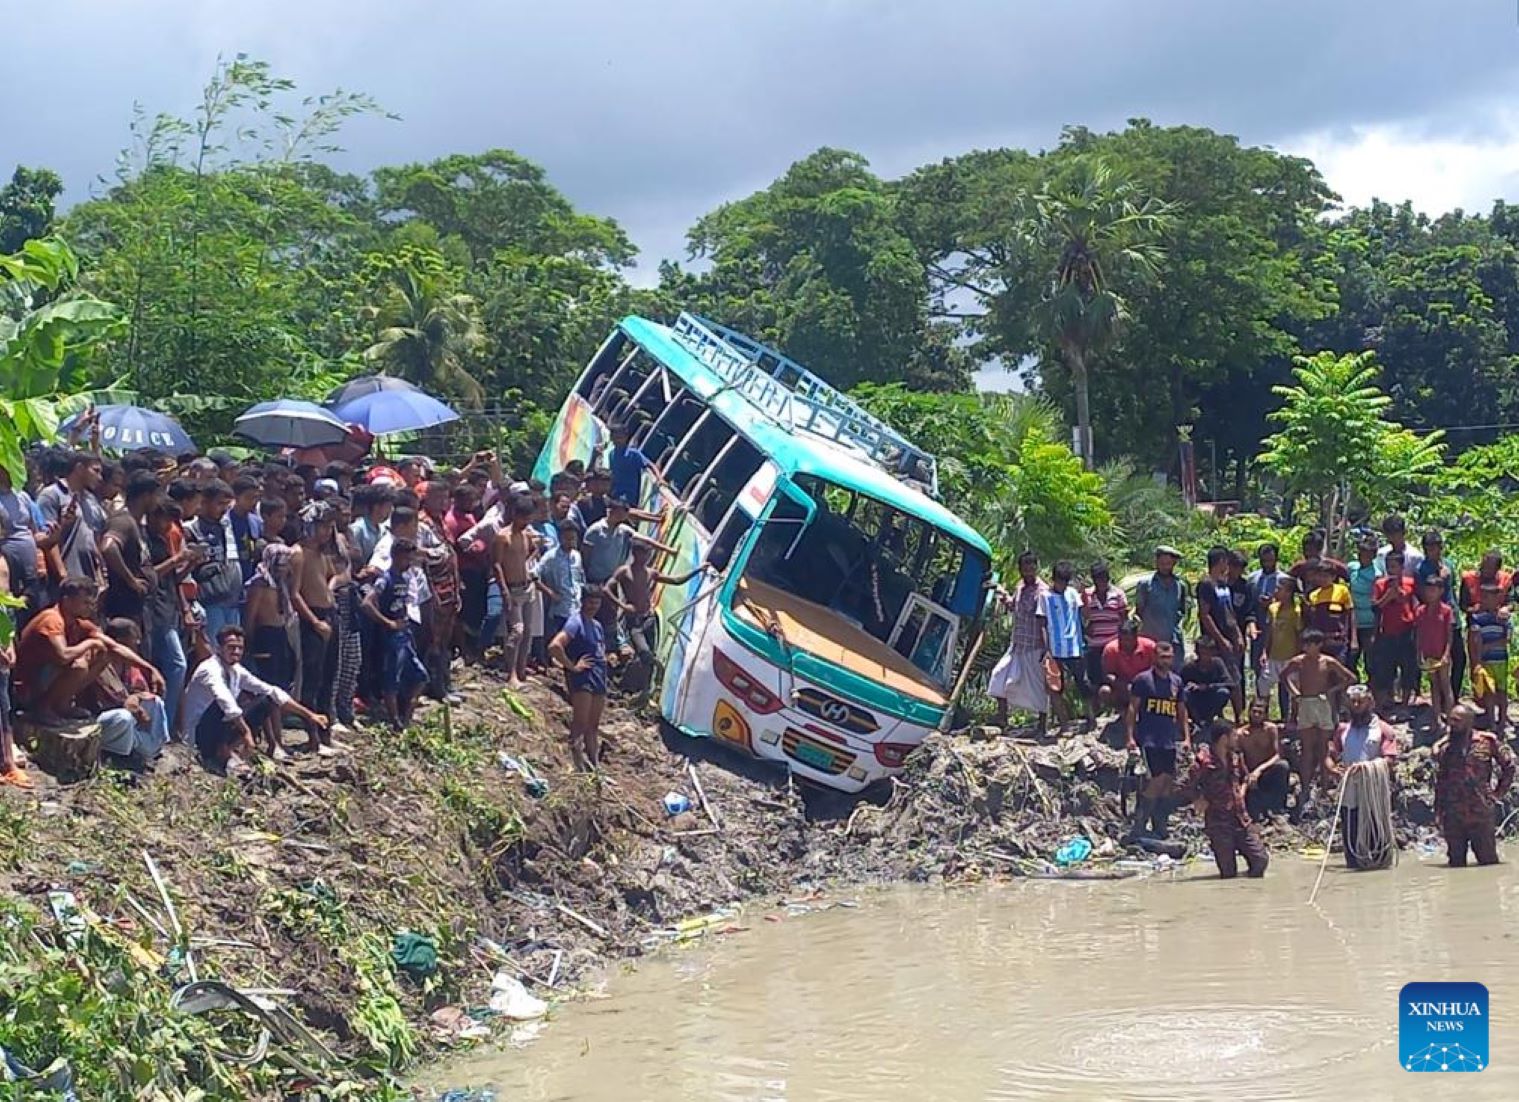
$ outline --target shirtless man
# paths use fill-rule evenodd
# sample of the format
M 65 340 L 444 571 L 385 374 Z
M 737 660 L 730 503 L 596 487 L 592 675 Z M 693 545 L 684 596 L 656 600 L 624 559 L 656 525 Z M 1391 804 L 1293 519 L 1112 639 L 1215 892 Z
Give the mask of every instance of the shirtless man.
M 302 674 L 300 685 L 300 703 L 314 714 L 331 715 L 332 690 L 337 674 L 338 645 L 337 632 L 337 614 L 333 583 L 335 572 L 334 558 L 329 554 L 335 535 L 335 512 L 329 504 L 318 502 L 310 505 L 303 511 L 301 537 L 292 557 L 292 574 L 294 581 L 293 605 L 299 620 Z M 316 752 L 323 743 L 331 741 L 330 727 L 308 724 L 309 749 Z
M 1238 729 L 1236 743 L 1244 759 L 1247 786 L 1246 799 L 1247 809 L 1252 819 L 1259 820 L 1266 814 L 1285 813 L 1290 769 L 1281 752 L 1279 725 L 1268 719 L 1269 701 L 1262 697 L 1253 697 L 1248 710 L 1248 723 Z
M 1321 774 L 1327 777 L 1334 769 L 1328 758 L 1331 734 L 1336 726 L 1336 715 L 1330 701 L 1334 695 L 1354 682 L 1354 675 L 1338 660 L 1324 653 L 1325 635 L 1319 629 L 1311 628 L 1302 633 L 1301 643 L 1305 651 L 1289 661 L 1282 674 L 1289 693 L 1297 702 L 1300 743 L 1298 811 L 1304 810 L 1312 801 L 1314 783 Z
M 538 549 L 538 533 L 529 528 L 536 508 L 530 497 L 521 494 L 510 505 L 510 525 L 497 533 L 493 543 L 492 556 L 496 580 L 502 594 L 506 633 L 504 656 L 510 688 L 518 688 L 526 679 L 530 644 L 525 623 L 525 613 L 534 591 L 530 564 Z
M 657 640 L 657 620 L 652 614 L 653 587 L 657 584 L 681 586 L 706 569 L 704 564 L 682 575 L 665 575 L 650 568 L 653 547 L 645 543 L 634 542 L 630 560 L 615 571 L 608 585 L 606 596 L 615 602 L 621 613 L 623 627 L 640 668 L 652 669 L 653 649 Z

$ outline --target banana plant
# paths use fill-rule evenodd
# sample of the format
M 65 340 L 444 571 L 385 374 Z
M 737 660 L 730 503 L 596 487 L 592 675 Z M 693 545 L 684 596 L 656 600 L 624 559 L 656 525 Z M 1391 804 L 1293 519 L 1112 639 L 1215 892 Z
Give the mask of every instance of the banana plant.
M 19 252 L 0 257 L 0 460 L 17 486 L 25 481 L 24 445 L 57 437 L 61 403 L 88 387 L 88 370 L 92 354 L 99 346 L 125 330 L 127 323 L 116 306 L 71 288 L 78 275 L 78 259 L 66 243 L 54 236 L 27 241 Z

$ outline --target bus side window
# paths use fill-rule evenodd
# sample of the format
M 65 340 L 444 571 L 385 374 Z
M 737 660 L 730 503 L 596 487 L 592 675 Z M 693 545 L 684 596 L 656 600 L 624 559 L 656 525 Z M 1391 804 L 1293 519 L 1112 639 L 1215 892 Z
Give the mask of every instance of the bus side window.
M 635 349 L 634 353 L 622 369 L 613 375 L 594 407 L 603 422 L 610 425 L 625 420 L 632 409 L 633 397 L 649 376 L 648 358 L 641 350 Z
M 631 409 L 624 418 L 632 427 L 631 444 L 648 454 L 645 444 L 658 417 L 670 405 L 672 390 L 667 369 L 656 361 L 649 378 L 635 396 Z
M 708 532 L 716 532 L 740 492 L 764 460 L 757 448 L 744 437 L 738 436 L 711 469 L 693 488 L 688 498 L 692 505 L 692 511 L 699 524 Z
M 665 480 L 681 499 L 689 503 L 702 475 L 717 458 L 722 450 L 735 435 L 734 429 L 717 412 L 709 410 L 664 468 Z
M 705 408 L 705 404 L 687 392 L 682 392 L 657 420 L 648 437 L 648 445 L 644 450 L 646 457 L 657 467 L 663 470 L 676 446 L 690 429 Z
M 613 375 L 626 357 L 629 339 L 619 329 L 600 348 L 586 371 L 576 392 L 594 405 L 601 399 Z

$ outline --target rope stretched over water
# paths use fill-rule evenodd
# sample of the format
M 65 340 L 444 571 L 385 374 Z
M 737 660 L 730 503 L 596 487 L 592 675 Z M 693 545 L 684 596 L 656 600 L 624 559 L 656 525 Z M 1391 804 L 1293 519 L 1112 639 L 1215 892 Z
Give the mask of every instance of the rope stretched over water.
M 1343 801 L 1348 774 L 1342 774 L 1333 815 L 1329 823 L 1329 827 L 1323 846 L 1324 853 L 1321 861 L 1321 865 L 1308 901 L 1309 906 L 1313 905 L 1322 882 L 1332 848 L 1334 833 L 1337 828 Z
M 1394 863 L 1397 851 L 1392 818 L 1390 771 L 1386 759 L 1377 758 L 1354 767 L 1347 773 L 1346 786 L 1353 795 L 1358 809 L 1356 837 L 1346 839 L 1347 845 L 1353 845 L 1355 854 L 1364 868 L 1388 868 Z

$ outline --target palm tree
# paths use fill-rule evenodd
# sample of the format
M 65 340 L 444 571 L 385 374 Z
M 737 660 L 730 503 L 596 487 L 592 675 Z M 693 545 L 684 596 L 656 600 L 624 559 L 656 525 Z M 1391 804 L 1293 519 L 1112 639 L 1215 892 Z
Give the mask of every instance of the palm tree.
M 1029 199 L 1029 209 L 1019 223 L 1023 243 L 1040 268 L 1043 287 L 1033 323 L 1042 343 L 1055 346 L 1070 373 L 1076 404 L 1078 453 L 1089 468 L 1093 461 L 1089 398 L 1089 367 L 1094 356 L 1114 344 L 1129 313 L 1128 291 L 1156 276 L 1163 251 L 1158 243 L 1171 226 L 1173 206 L 1141 195 L 1131 183 L 1120 178 L 1102 158 L 1088 155 L 1077 158 L 1071 167 Z
M 452 290 L 443 273 L 416 265 L 400 265 L 391 271 L 391 283 L 378 304 L 364 308 L 364 317 L 376 327 L 376 339 L 364 352 L 365 359 L 377 362 L 381 368 L 430 390 L 456 395 L 477 408 L 483 401 L 484 389 L 468 370 L 469 359 L 484 347 L 485 339 L 478 315 L 478 303 L 472 296 Z

